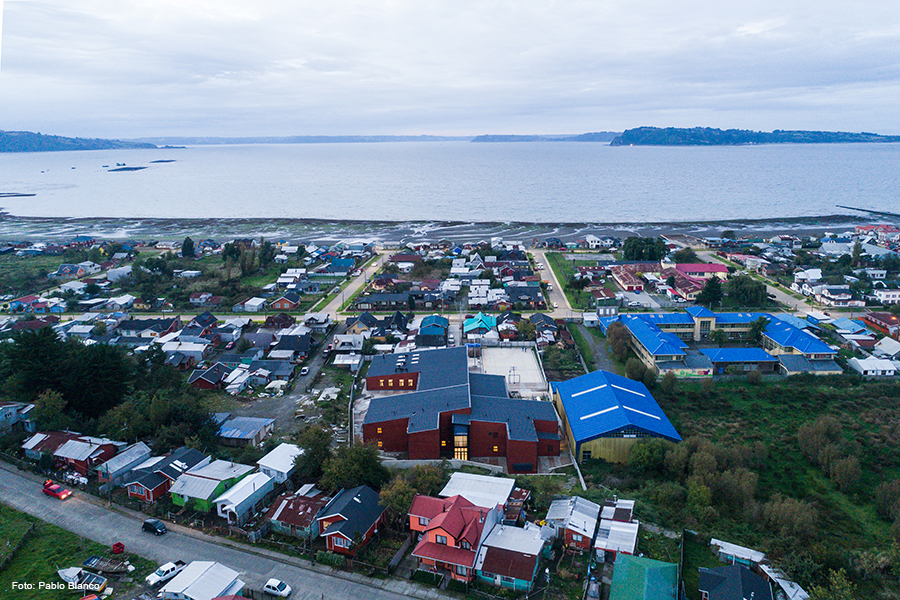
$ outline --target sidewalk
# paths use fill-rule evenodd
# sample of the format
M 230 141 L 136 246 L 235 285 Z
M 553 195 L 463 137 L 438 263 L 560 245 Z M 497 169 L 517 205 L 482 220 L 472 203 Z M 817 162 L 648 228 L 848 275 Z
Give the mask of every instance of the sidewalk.
M 312 563 L 308 560 L 282 554 L 278 552 L 211 535 L 183 526 L 166 522 L 167 528 L 172 531 L 211 543 L 230 547 L 240 551 L 261 556 L 280 562 L 333 577 L 350 581 L 368 587 L 380 589 L 414 598 L 429 600 L 445 599 L 450 597 L 435 588 L 426 587 L 410 581 L 391 577 L 384 579 L 371 578 L 361 574 L 344 572 L 326 565 Z M 81 491 L 77 498 L 95 505 L 130 517 L 139 521 L 146 519 L 147 515 L 115 504 L 111 505 L 106 501 Z M 44 481 L 41 477 L 29 471 L 20 470 L 13 465 L 0 461 L 0 469 L 10 471 L 33 480 L 39 485 Z

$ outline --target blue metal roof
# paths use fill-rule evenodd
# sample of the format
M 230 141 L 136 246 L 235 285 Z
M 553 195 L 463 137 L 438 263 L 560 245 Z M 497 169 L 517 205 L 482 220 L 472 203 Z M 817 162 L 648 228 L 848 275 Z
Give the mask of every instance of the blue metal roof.
M 771 315 L 780 320 L 788 323 L 799 329 L 811 328 L 819 331 L 819 327 L 804 319 L 787 313 L 776 313 L 776 314 Z
M 806 332 L 798 329 L 790 324 L 777 319 L 772 319 L 766 327 L 764 335 L 783 347 L 791 347 L 803 354 L 829 354 L 833 355 L 838 354 L 825 343 Z
M 716 315 L 716 323 L 732 323 L 737 324 L 742 323 L 746 324 L 751 323 L 762 317 L 766 318 L 771 321 L 773 317 L 767 313 L 757 312 L 747 312 L 745 313 L 720 313 Z
M 853 332 L 851 333 L 865 332 L 868 330 L 865 324 L 857 320 L 852 320 L 844 317 L 833 320 L 831 324 L 838 329 Z
M 614 433 L 625 428 L 636 428 L 659 437 L 679 442 L 681 438 L 647 388 L 641 383 L 604 371 L 596 371 L 568 381 L 554 384 L 554 389 L 559 393 L 574 440 L 578 444 Z
M 647 323 L 641 319 L 636 318 L 632 319 L 628 319 L 625 323 L 632 334 L 647 350 L 652 356 L 681 356 L 685 355 L 684 349 L 688 346 L 679 338 L 673 334 L 664 332 L 654 325 Z
M 716 313 L 705 307 L 701 306 L 691 306 L 686 309 L 687 313 L 695 317 L 702 318 L 715 317 Z
M 704 349 L 700 352 L 709 357 L 711 361 L 715 363 L 722 362 L 777 362 L 777 359 L 761 348 L 719 348 L 715 349 Z

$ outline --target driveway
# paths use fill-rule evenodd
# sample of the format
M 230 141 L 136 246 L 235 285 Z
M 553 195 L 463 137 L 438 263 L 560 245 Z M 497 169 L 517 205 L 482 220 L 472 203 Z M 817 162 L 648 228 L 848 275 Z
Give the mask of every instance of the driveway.
M 260 589 L 269 578 L 274 577 L 284 580 L 293 588 L 292 598 L 311 600 L 331 599 L 346 600 L 374 599 L 379 600 L 399 600 L 411 596 L 423 597 L 432 596 L 431 591 L 422 590 L 410 582 L 396 579 L 380 580 L 345 574 L 334 575 L 299 566 L 307 562 L 257 548 L 223 540 L 171 525 L 168 534 L 158 537 L 140 531 L 143 516 L 118 507 L 114 510 L 106 509 L 100 501 L 78 492 L 64 502 L 40 493 L 40 478 L 19 471 L 6 464 L 0 464 L 0 502 L 81 536 L 108 546 L 115 542 L 123 542 L 127 550 L 160 563 L 178 559 L 187 561 L 202 560 L 217 561 L 241 573 L 241 579 L 251 587 Z

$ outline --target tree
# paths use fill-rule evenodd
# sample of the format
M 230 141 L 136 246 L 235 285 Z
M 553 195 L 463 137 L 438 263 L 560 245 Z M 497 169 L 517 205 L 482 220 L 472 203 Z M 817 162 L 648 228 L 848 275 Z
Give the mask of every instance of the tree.
M 181 252 L 182 257 L 195 257 L 195 252 L 194 241 L 190 237 L 186 237 L 182 243 Z
M 385 507 L 388 517 L 388 522 L 397 525 L 402 530 L 402 524 L 405 521 L 417 492 L 403 477 L 398 475 L 393 478 L 390 483 L 381 490 L 380 495 L 380 504 Z
M 65 413 L 67 403 L 63 397 L 59 392 L 51 390 L 47 390 L 38 395 L 34 403 L 35 407 L 33 410 L 32 417 L 37 423 L 40 429 L 50 431 L 67 429 L 75 426 L 75 421 Z
M 765 284 L 756 280 L 748 275 L 742 275 L 729 279 L 726 283 L 725 290 L 730 298 L 738 304 L 742 306 L 749 306 L 754 307 L 763 306 L 767 300 L 767 289 Z
M 421 464 L 416 466 L 409 472 L 410 484 L 420 494 L 430 496 L 434 496 L 445 486 L 447 479 L 447 473 L 442 469 L 433 465 Z
M 718 277 L 714 276 L 706 280 L 704 287 L 696 297 L 696 303 L 698 304 L 712 306 L 721 304 L 723 297 L 723 293 L 721 283 Z
M 339 447 L 332 457 L 326 460 L 323 466 L 323 472 L 320 484 L 328 490 L 333 491 L 343 488 L 351 488 L 361 485 L 366 485 L 377 490 L 381 488 L 390 478 L 390 472 L 383 465 L 377 449 L 374 445 L 356 445 L 349 447 Z
M 836 571 L 830 571 L 828 577 L 826 585 L 822 586 L 818 585 L 813 587 L 809 594 L 809 600 L 853 600 L 858 597 L 856 587 L 848 578 L 844 569 Z
M 892 521 L 900 515 L 900 480 L 896 479 L 889 481 L 885 481 L 878 485 L 875 491 L 875 508 L 878 516 L 888 521 Z
M 758 345 L 762 340 L 762 336 L 769 322 L 769 320 L 765 317 L 760 317 L 752 322 L 748 332 L 748 338 Z
M 666 285 L 671 288 L 674 288 L 676 283 L 676 279 L 674 275 L 669 275 L 666 279 Z
M 84 289 L 86 295 L 90 296 L 94 296 L 100 293 L 101 289 L 97 283 L 92 282 L 87 284 Z
M 710 340 L 717 344 L 720 347 L 724 346 L 728 341 L 728 335 L 722 328 L 718 328 L 711 331 L 709 335 Z
M 517 332 L 516 336 L 519 341 L 534 341 L 536 337 L 536 326 L 527 319 L 521 319 L 516 325 Z
M 628 457 L 628 462 L 631 467 L 644 472 L 657 473 L 661 473 L 665 465 L 666 454 L 672 444 L 659 438 L 645 438 L 633 446 Z
M 854 243 L 852 249 L 852 253 L 851 257 L 852 265 L 856 268 L 860 267 L 862 253 L 863 253 L 861 242 L 857 239 Z
M 258 255 L 259 261 L 259 265 L 261 269 L 265 269 L 266 267 L 274 262 L 275 252 L 275 248 L 270 241 L 264 241 L 261 237 L 260 242 Z
M 619 362 L 625 362 L 629 352 L 630 334 L 624 325 L 618 321 L 609 325 L 607 329 L 607 337 L 610 350 Z
M 635 381 L 641 381 L 643 378 L 647 369 L 641 360 L 635 357 L 630 357 L 625 364 L 625 369 L 626 377 Z
M 660 386 L 663 392 L 667 395 L 674 394 L 677 390 L 677 377 L 673 371 L 667 371 L 660 380 Z
M 722 232 L 721 237 L 725 239 L 735 239 L 736 235 L 734 231 L 732 230 L 726 230 Z
M 623 245 L 623 256 L 625 260 L 636 261 L 657 261 L 664 257 L 667 252 L 665 241 L 658 237 L 654 238 L 646 238 L 633 236 L 626 239 Z
M 696 263 L 700 261 L 695 251 L 691 247 L 686 247 L 679 250 L 673 254 L 672 259 L 675 263 Z
M 854 456 L 845 458 L 834 461 L 830 468 L 832 481 L 836 484 L 838 488 L 845 492 L 855 487 L 859 480 L 861 475 L 859 460 Z
M 330 432 L 318 426 L 306 428 L 300 435 L 297 444 L 303 451 L 295 460 L 295 475 L 301 481 L 318 479 L 322 474 L 324 465 L 332 456 L 331 446 L 332 436 Z

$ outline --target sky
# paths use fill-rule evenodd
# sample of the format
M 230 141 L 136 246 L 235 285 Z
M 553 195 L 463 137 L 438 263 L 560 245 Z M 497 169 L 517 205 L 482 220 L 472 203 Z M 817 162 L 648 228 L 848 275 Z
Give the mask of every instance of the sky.
M 851 3 L 828 0 L 756 0 L 749 2 L 646 0 L 251 0 L 3 0 L 0 58 L 0 129 L 86 137 L 198 136 L 547 134 L 618 131 L 638 126 L 840 130 L 900 134 L 900 2 L 861 0 Z

